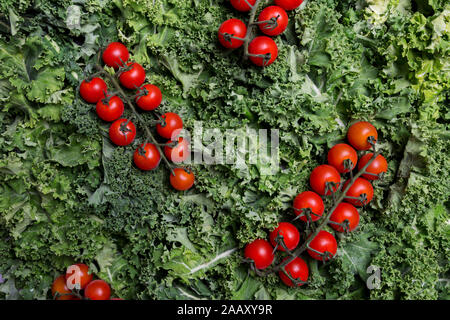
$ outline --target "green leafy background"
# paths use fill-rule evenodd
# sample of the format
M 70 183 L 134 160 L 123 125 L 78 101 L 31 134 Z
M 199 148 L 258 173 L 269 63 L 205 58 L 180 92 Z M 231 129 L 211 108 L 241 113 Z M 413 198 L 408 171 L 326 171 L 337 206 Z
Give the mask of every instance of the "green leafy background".
M 276 39 L 280 58 L 264 70 L 242 60 L 241 51 L 228 52 L 217 44 L 217 30 L 222 21 L 232 17 L 246 19 L 246 15 L 234 11 L 227 0 L 185 0 L 0 0 L 0 283 L 1 299 L 49 299 L 52 280 L 73 262 L 84 262 L 111 284 L 115 296 L 136 299 L 449 299 L 450 220 L 448 215 L 450 194 L 449 73 L 450 4 L 445 0 L 310 0 L 290 14 L 288 30 Z M 90 73 L 100 47 L 111 41 L 121 41 L 131 49 L 131 58 L 146 67 L 148 80 L 161 88 L 165 99 L 160 111 L 178 111 L 189 130 L 200 120 L 205 128 L 236 129 L 243 127 L 280 129 L 281 171 L 272 176 L 261 176 L 261 166 L 248 164 L 248 170 L 239 170 L 229 165 L 195 166 L 197 186 L 184 194 L 173 191 L 168 182 L 168 170 L 162 166 L 154 172 L 141 172 L 132 165 L 133 146 L 113 148 L 107 137 L 108 126 L 97 118 L 92 106 L 81 102 L 76 95 L 78 83 Z M 278 221 L 293 218 L 290 207 L 296 194 L 308 188 L 308 176 L 314 166 L 325 162 L 327 149 L 344 139 L 350 121 L 368 119 L 379 129 L 380 147 L 390 164 L 386 179 L 376 183 L 375 199 L 362 214 L 359 230 L 339 240 L 338 257 L 324 266 L 306 257 L 311 271 L 310 284 L 299 289 L 287 288 L 275 275 L 260 279 L 241 262 L 243 245 L 257 237 L 265 237 Z M 369 291 L 366 285 L 368 265 L 381 266 L 380 287 Z

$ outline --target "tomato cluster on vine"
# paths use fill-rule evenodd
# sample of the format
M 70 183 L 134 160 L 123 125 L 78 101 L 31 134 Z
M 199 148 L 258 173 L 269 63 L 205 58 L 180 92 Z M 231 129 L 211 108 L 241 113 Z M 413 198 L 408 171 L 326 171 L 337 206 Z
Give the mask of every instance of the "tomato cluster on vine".
M 111 289 L 109 285 L 106 281 L 99 279 L 95 280 L 93 275 L 86 264 L 78 263 L 68 267 L 66 273 L 59 276 L 53 282 L 51 289 L 52 295 L 55 300 L 123 300 L 119 298 L 111 298 Z
M 118 42 L 111 42 L 102 53 L 103 62 L 108 66 L 114 68 L 119 83 L 102 69 L 101 73 L 107 76 L 115 85 L 119 92 L 115 93 L 109 92 L 106 82 L 101 77 L 92 77 L 83 81 L 80 85 L 80 96 L 88 103 L 96 104 L 96 113 L 103 121 L 112 122 L 109 129 L 109 138 L 115 145 L 122 146 L 130 145 L 136 139 L 136 127 L 132 119 L 122 118 L 125 108 L 124 99 L 131 108 L 135 116 L 140 118 L 132 104 L 134 102 L 142 111 L 154 111 L 161 105 L 163 97 L 160 89 L 155 85 L 146 82 L 146 73 L 144 69 L 139 63 L 129 61 L 130 54 L 126 46 Z M 133 157 L 134 164 L 143 171 L 154 170 L 159 167 L 161 159 L 165 159 L 171 171 L 170 182 L 176 190 L 188 190 L 193 186 L 195 179 L 193 172 L 184 168 L 178 168 L 172 169 L 168 161 L 175 163 L 180 163 L 187 159 L 190 154 L 189 145 L 186 140 L 178 136 L 183 128 L 183 121 L 177 113 L 168 112 L 161 115 L 155 114 L 157 118 L 155 129 L 159 136 L 167 140 L 164 145 L 164 154 L 150 132 L 146 127 L 147 137 L 154 142 L 145 142 L 139 145 L 135 151 Z M 125 95 L 120 85 L 129 90 L 135 90 L 135 94 L 131 97 L 132 101 Z
M 317 166 L 310 174 L 309 181 L 312 191 L 304 191 L 297 195 L 293 202 L 293 210 L 296 217 L 290 222 L 281 222 L 269 235 L 269 241 L 262 239 L 257 239 L 246 245 L 244 255 L 247 260 L 252 263 L 252 268 L 258 273 L 272 265 L 276 258 L 275 251 L 289 254 L 271 272 L 278 271 L 281 279 L 287 286 L 300 286 L 307 283 L 309 272 L 307 263 L 299 256 L 305 251 L 314 259 L 325 262 L 331 260 L 337 253 L 338 244 L 334 234 L 322 229 L 327 224 L 337 232 L 351 232 L 359 226 L 360 214 L 357 208 L 367 205 L 373 198 L 374 190 L 371 182 L 380 179 L 387 172 L 388 164 L 385 158 L 375 150 L 376 143 L 378 139 L 378 132 L 373 125 L 365 121 L 359 121 L 350 126 L 347 135 L 348 144 L 344 143 L 337 144 L 328 151 L 327 158 L 328 163 Z M 297 220 L 307 224 L 303 236 L 293 222 Z M 330 198 L 333 206 L 325 216 L 325 202 Z M 370 149 L 374 149 L 358 158 L 357 150 L 363 152 Z M 303 244 L 298 248 L 301 238 L 305 239 Z M 355 167 L 359 172 L 353 174 Z M 373 160 L 374 153 L 378 154 Z
M 276 59 L 278 55 L 278 46 L 271 37 L 280 35 L 286 30 L 289 20 L 286 10 L 294 10 L 302 4 L 303 0 L 275 0 L 275 5 L 269 6 L 263 9 L 259 15 L 257 21 L 250 20 L 248 27 L 243 21 L 234 18 L 227 20 L 220 25 L 218 32 L 218 40 L 225 48 L 234 49 L 241 47 L 245 43 L 249 45 L 245 49 L 245 54 L 256 66 L 267 66 L 273 63 Z M 247 12 L 252 10 L 256 10 L 260 0 L 230 0 L 231 5 L 237 10 L 241 12 Z M 253 26 L 257 26 L 264 36 L 258 36 L 251 40 Z

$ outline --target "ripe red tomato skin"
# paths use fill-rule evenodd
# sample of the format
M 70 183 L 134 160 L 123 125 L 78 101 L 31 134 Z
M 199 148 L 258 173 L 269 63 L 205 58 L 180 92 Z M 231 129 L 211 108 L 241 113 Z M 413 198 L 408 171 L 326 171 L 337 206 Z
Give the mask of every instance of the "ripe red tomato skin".
M 325 182 L 333 182 L 339 185 L 341 180 L 339 173 L 333 166 L 327 165 L 320 165 L 315 168 L 312 172 L 310 176 L 310 183 L 311 187 L 314 191 L 320 195 L 325 195 L 325 187 L 326 189 Z M 328 190 L 327 195 L 331 194 L 330 190 Z
M 292 250 L 296 248 L 300 240 L 300 234 L 297 228 L 293 224 L 286 222 L 281 222 L 270 234 L 270 241 L 272 246 L 274 247 L 278 244 L 275 240 L 278 235 L 279 234 L 283 236 L 284 243 L 289 250 Z M 286 251 L 280 244 L 277 249 L 283 252 Z
M 122 100 L 117 96 L 112 96 L 114 97 L 111 97 L 108 104 L 104 104 L 102 99 L 99 100 L 96 105 L 96 112 L 99 117 L 103 120 L 109 122 L 114 121 L 121 117 L 124 111 L 124 104 Z
M 180 191 L 184 191 L 190 189 L 193 185 L 195 181 L 195 177 L 193 172 L 187 172 L 185 169 L 181 168 L 176 168 L 174 169 L 173 170 L 174 174 L 170 173 L 170 182 L 173 187 L 177 190 Z
M 246 12 L 251 10 L 251 9 L 244 0 L 230 0 L 232 6 L 237 10 L 242 12 Z M 249 4 L 254 5 L 256 1 L 257 0 L 248 0 L 248 2 Z
M 332 254 L 333 258 L 337 251 L 337 242 L 333 235 L 327 231 L 321 230 L 315 238 L 310 242 L 309 247 L 313 248 L 313 249 L 323 253 L 326 251 Z M 311 257 L 322 262 L 323 258 L 317 253 L 307 248 L 307 251 Z
M 111 292 L 110 287 L 105 281 L 101 280 L 95 280 L 91 282 L 90 282 L 85 289 L 84 294 L 84 296 L 90 300 L 109 300 Z
M 135 100 L 137 105 L 143 110 L 148 111 L 155 110 L 161 104 L 162 100 L 162 95 L 161 91 L 157 86 L 150 84 L 145 84 L 145 85 L 141 87 L 138 91 L 139 94 L 143 89 L 144 87 L 148 92 L 148 94 L 143 96 L 138 97 L 137 96 Z
M 166 145 L 164 148 L 164 152 L 169 161 L 171 161 L 175 163 L 179 163 L 185 161 L 189 155 L 190 154 L 189 145 L 187 141 L 183 137 L 179 137 L 178 139 L 178 143 L 175 147 L 171 147 Z M 166 143 L 168 144 L 173 142 L 174 141 L 170 140 Z
M 120 74 L 119 79 L 121 84 L 125 87 L 129 89 L 133 89 L 141 87 L 144 82 L 146 77 L 144 68 L 138 63 L 134 62 L 126 63 L 129 68 L 131 65 L 131 69 Z
M 244 252 L 244 256 L 254 261 L 255 267 L 258 269 L 264 269 L 271 265 L 274 259 L 273 248 L 267 240 L 261 239 L 257 239 L 252 242 L 246 245 Z
M 258 21 L 267 21 L 274 17 L 277 18 L 277 27 L 267 29 L 263 28 L 268 24 L 260 24 L 258 25 L 261 32 L 269 36 L 275 36 L 279 35 L 283 33 L 287 27 L 289 19 L 287 14 L 285 10 L 278 6 L 270 6 L 263 9 L 258 17 Z
M 293 10 L 300 6 L 302 4 L 303 0 L 275 0 L 275 4 L 281 7 L 285 10 Z
M 358 157 L 356 152 L 351 146 L 347 144 L 342 143 L 334 146 L 330 149 L 327 156 L 328 160 L 328 164 L 334 167 L 341 173 L 349 172 L 350 170 L 344 168 L 344 160 L 350 159 L 353 164 L 351 170 L 353 170 L 357 163 Z
M 179 133 L 183 126 L 183 124 L 182 120 L 178 114 L 170 112 L 167 112 L 161 116 L 165 121 L 165 126 L 162 126 L 159 122 L 156 126 L 156 129 L 159 135 L 164 138 L 169 139 L 175 138 Z
M 119 42 L 111 42 L 104 51 L 102 55 L 102 58 L 106 65 L 107 65 L 114 68 L 114 69 L 118 69 L 122 64 L 121 59 L 124 63 L 128 60 L 129 56 L 129 52 L 125 45 Z
M 60 275 L 60 276 L 56 278 L 52 284 L 51 290 L 52 294 L 52 298 L 53 296 L 54 298 L 56 293 L 63 294 L 65 294 L 63 296 L 57 297 L 56 300 L 75 300 L 78 298 L 74 295 L 65 295 L 66 294 L 68 294 L 73 293 L 68 289 L 66 285 L 66 280 L 65 275 Z
M 91 103 L 97 103 L 101 98 L 102 100 L 105 96 L 105 92 L 107 92 L 107 86 L 103 79 L 96 77 L 94 77 L 88 82 L 84 79 L 80 85 L 80 95 L 86 102 Z
M 274 62 L 278 55 L 278 48 L 274 40 L 266 36 L 258 36 L 251 41 L 248 48 L 248 52 L 251 54 L 265 54 L 270 53 L 271 56 L 269 61 L 265 63 L 263 58 L 250 56 L 249 58 L 255 65 L 260 66 L 268 66 Z
M 376 129 L 371 123 L 364 121 L 360 121 L 351 125 L 349 129 L 347 134 L 347 138 L 350 143 L 355 149 L 365 151 L 363 150 L 368 150 L 371 148 L 371 144 L 368 142 L 368 138 L 372 136 L 376 142 L 378 138 L 378 134 Z
M 349 222 L 349 231 L 353 231 L 357 227 L 359 223 L 360 217 L 358 210 L 352 205 L 348 203 L 341 202 L 336 208 L 333 212 L 330 217 L 330 221 L 342 223 L 346 220 L 350 221 Z M 339 232 L 344 232 L 343 227 L 331 223 L 330 226 L 335 230 Z
M 284 267 L 284 270 L 290 274 L 294 278 L 305 282 L 308 280 L 309 272 L 308 265 L 301 257 L 297 257 L 294 259 Z M 281 279 L 287 286 L 294 287 L 294 283 L 282 270 L 278 272 Z M 296 284 L 298 287 L 303 285 L 303 283 Z M 282 262 L 283 262 L 290 257 L 285 257 Z
M 130 121 L 128 123 L 126 127 L 127 128 L 132 131 L 123 133 L 120 129 L 122 123 L 124 123 L 128 121 L 127 119 L 119 119 L 117 120 L 111 124 L 109 131 L 109 135 L 112 142 L 117 145 L 121 146 L 125 146 L 131 144 L 134 139 L 136 135 L 136 128 L 134 124 Z
M 224 38 L 223 34 L 227 33 L 236 37 L 245 38 L 247 31 L 247 27 L 241 20 L 237 19 L 229 19 L 222 23 L 222 24 L 219 28 L 218 33 L 218 37 L 219 41 L 224 48 L 235 49 L 241 47 L 245 41 L 231 38 L 231 43 Z
M 319 220 L 324 211 L 324 203 L 321 197 L 317 193 L 310 191 L 306 191 L 297 195 L 294 201 L 293 208 L 294 206 L 294 212 L 297 216 L 301 214 L 301 210 L 305 208 L 311 208 L 312 212 L 320 216 L 318 216 L 311 214 L 311 219 L 313 222 Z M 307 218 L 305 214 L 298 219 L 307 222 Z
M 369 181 L 363 178 L 358 177 L 354 182 L 347 192 L 346 196 L 354 197 L 358 197 L 362 194 L 365 193 L 367 198 L 367 202 L 364 204 L 367 204 L 373 199 L 374 191 L 373 187 Z M 353 199 L 344 198 L 344 202 L 345 201 L 354 205 L 355 206 L 363 206 L 363 205 L 359 200 Z M 346 188 L 350 181 L 351 180 L 347 180 L 343 187 L 343 191 Z
M 133 157 L 134 162 L 139 169 L 147 171 L 156 169 L 159 165 L 161 160 L 161 156 L 158 150 L 154 144 L 150 143 L 142 144 L 135 151 Z M 140 155 L 140 148 L 143 148 L 145 151 L 145 155 Z
M 66 272 L 65 276 L 66 280 L 66 284 L 69 288 L 69 283 L 71 276 L 78 273 L 80 280 L 80 288 L 83 289 L 87 286 L 87 284 L 91 282 L 93 278 L 93 274 L 89 274 L 89 267 L 85 264 L 79 263 L 72 266 L 78 268 L 73 271 L 69 272 L 69 267 Z M 73 284 L 75 284 L 73 281 L 76 281 L 75 277 L 72 281 L 72 285 Z
M 365 172 L 367 172 L 378 175 L 382 172 L 386 173 L 388 168 L 388 164 L 386 160 L 382 155 L 378 155 L 376 159 L 366 168 Z M 373 153 L 368 153 L 361 157 L 358 164 L 358 170 L 361 170 L 370 160 L 373 156 Z M 380 178 L 379 177 L 372 175 L 368 174 L 364 174 L 361 176 L 369 180 L 377 180 Z

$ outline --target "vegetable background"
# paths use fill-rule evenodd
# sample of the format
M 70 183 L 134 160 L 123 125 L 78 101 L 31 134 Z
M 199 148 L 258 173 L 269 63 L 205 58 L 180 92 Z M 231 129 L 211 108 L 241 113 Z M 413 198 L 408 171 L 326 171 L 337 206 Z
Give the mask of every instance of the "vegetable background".
M 240 52 L 227 52 L 217 44 L 217 28 L 230 17 L 248 18 L 232 9 L 228 1 L 186 0 L 0 0 L 0 299 L 49 299 L 52 280 L 73 262 L 89 263 L 99 276 L 110 283 L 116 295 L 128 299 L 449 299 L 450 220 L 448 215 L 450 194 L 449 69 L 450 4 L 445 0 L 311 0 L 290 14 L 290 23 L 284 35 L 275 38 L 280 50 L 278 60 L 265 70 L 242 61 Z M 112 147 L 107 137 L 107 124 L 97 119 L 93 107 L 76 98 L 77 86 L 90 70 L 102 45 L 119 40 L 130 48 L 131 58 L 148 69 L 148 80 L 161 88 L 165 100 L 160 110 L 178 112 L 190 130 L 195 121 L 202 121 L 205 129 L 273 128 L 280 129 L 281 172 L 272 176 L 262 176 L 259 165 L 248 165 L 248 171 L 226 165 L 196 166 L 197 186 L 185 194 L 173 191 L 168 182 L 168 172 L 164 167 L 152 172 L 141 172 L 132 165 L 132 147 Z M 344 139 L 349 122 L 359 119 L 370 120 L 380 132 L 380 145 L 390 165 L 386 179 L 376 184 L 375 199 L 362 214 L 359 230 L 339 240 L 338 256 L 326 266 L 307 258 L 312 273 L 310 284 L 299 289 L 287 288 L 276 275 L 261 279 L 247 271 L 248 265 L 241 262 L 243 245 L 257 237 L 265 237 L 278 221 L 293 218 L 291 203 L 296 194 L 308 189 L 308 177 L 313 167 L 325 162 L 327 149 Z M 380 289 L 367 290 L 368 265 L 381 266 Z

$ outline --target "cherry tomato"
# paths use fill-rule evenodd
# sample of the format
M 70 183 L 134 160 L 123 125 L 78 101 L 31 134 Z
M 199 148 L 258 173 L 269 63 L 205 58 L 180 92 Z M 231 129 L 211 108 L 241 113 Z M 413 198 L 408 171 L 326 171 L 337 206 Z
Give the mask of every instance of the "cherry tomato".
M 67 288 L 65 275 L 61 275 L 55 279 L 53 283 L 51 288 L 52 296 L 57 300 L 78 300 L 77 296 L 70 294 L 73 292 Z
M 285 245 L 290 251 L 296 248 L 300 240 L 300 234 L 297 228 L 293 224 L 286 222 L 281 222 L 275 230 L 270 233 L 270 241 L 274 248 L 277 244 L 276 239 L 278 236 L 282 236 Z M 281 251 L 285 251 L 285 249 L 280 245 L 276 248 Z
M 330 195 L 333 190 L 337 190 L 337 186 L 340 184 L 341 178 L 338 171 L 333 167 L 329 165 L 320 165 L 313 170 L 310 176 L 310 184 L 312 189 L 320 195 L 325 195 L 326 186 L 327 182 L 336 184 L 336 186 L 329 185 L 326 195 Z M 330 188 L 334 188 L 332 190 Z
M 299 219 L 307 223 L 307 218 L 306 214 L 304 214 L 303 210 L 309 208 L 315 214 L 310 214 L 311 219 L 313 222 L 319 220 L 322 215 L 324 211 L 324 204 L 322 199 L 317 193 L 310 191 L 306 191 L 297 195 L 294 201 L 293 208 L 294 206 L 294 212 L 297 216 L 301 215 Z
M 95 77 L 90 81 L 83 80 L 80 86 L 80 94 L 81 96 L 86 102 L 91 103 L 97 103 L 99 100 L 104 98 L 107 91 L 107 86 L 103 79 L 96 77 Z
M 164 152 L 169 161 L 171 161 L 175 163 L 179 163 L 184 161 L 185 160 L 186 160 L 190 153 L 189 149 L 189 145 L 187 140 L 183 139 L 183 137 L 179 137 L 176 146 L 172 147 L 166 145 L 164 148 Z M 171 140 L 166 143 L 169 144 L 175 142 Z
M 141 109 L 148 111 L 156 109 L 161 103 L 162 101 L 162 94 L 160 90 L 157 86 L 151 84 L 147 84 L 138 89 L 138 94 L 144 94 L 135 98 L 135 100 L 137 104 Z
M 273 248 L 268 241 L 261 239 L 257 239 L 252 242 L 246 245 L 244 252 L 244 256 L 249 259 L 253 260 L 256 268 L 259 269 L 264 269 L 271 265 L 274 259 Z
M 111 42 L 104 51 L 102 55 L 102 58 L 106 65 L 115 68 L 113 69 L 117 69 L 121 66 L 128 60 L 129 56 L 129 52 L 126 46 L 119 42 Z
M 89 299 L 92 300 L 109 300 L 111 291 L 110 287 L 105 281 L 101 280 L 94 280 L 88 284 L 84 292 L 84 296 Z
M 330 220 L 331 221 L 342 224 L 346 219 L 348 222 L 348 231 L 352 231 L 358 226 L 360 218 L 358 210 L 352 205 L 348 203 L 341 202 L 336 208 L 331 215 Z M 330 226 L 335 230 L 339 232 L 343 232 L 345 231 L 343 227 L 330 222 Z
M 247 4 L 245 0 L 230 0 L 232 6 L 237 10 L 243 12 L 250 11 L 251 9 L 251 7 Z M 253 6 L 255 4 L 256 0 L 247 0 L 248 3 Z
M 161 116 L 163 122 L 157 124 L 156 129 L 159 135 L 167 139 L 174 139 L 180 132 L 183 126 L 183 124 L 182 120 L 178 114 L 170 112 L 167 112 Z
M 161 156 L 158 150 L 154 144 L 150 143 L 142 144 L 135 150 L 133 158 L 136 166 L 142 170 L 152 170 L 156 169 L 159 165 L 161 160 Z
M 121 146 L 125 146 L 131 144 L 134 139 L 136 135 L 136 128 L 134 124 L 130 121 L 126 119 L 119 119 L 112 123 L 109 130 L 109 135 L 112 142 L 117 145 Z
M 183 168 L 177 168 L 173 169 L 173 175 L 171 172 L 170 177 L 170 182 L 173 187 L 177 190 L 182 191 L 190 189 L 193 186 L 195 179 L 194 173 L 191 171 L 187 171 Z
M 299 257 L 295 257 L 291 262 L 284 266 L 284 270 L 294 279 L 306 282 L 308 278 L 309 272 L 308 266 L 304 260 Z M 293 282 L 282 270 L 278 272 L 281 279 L 287 286 L 294 287 Z M 297 286 L 302 286 L 304 283 L 298 283 Z M 285 257 L 282 262 L 290 258 L 289 257 Z
M 230 36 L 241 38 L 245 38 L 247 32 L 247 28 L 245 24 L 241 20 L 237 19 L 229 19 L 222 23 L 219 29 L 218 34 L 218 38 L 220 43 L 226 48 L 234 49 L 240 47 L 244 42 L 244 40 L 235 39 Z
M 281 7 L 286 10 L 293 10 L 297 8 L 302 4 L 303 0 L 275 0 L 275 4 Z
M 366 199 L 363 204 L 360 199 L 353 199 L 345 198 L 344 200 L 356 206 L 362 206 L 368 204 L 373 198 L 374 192 L 373 188 L 371 184 L 368 180 L 361 178 L 357 178 L 354 182 L 349 189 L 346 194 L 347 197 L 356 197 L 358 198 L 364 195 Z M 346 188 L 350 181 L 351 180 L 347 180 L 343 187 L 343 191 Z
M 369 174 L 363 174 L 362 176 L 367 179 L 370 180 L 375 180 L 379 179 L 379 175 L 382 173 L 386 173 L 388 168 L 388 164 L 386 160 L 382 155 L 378 155 L 374 161 L 366 168 L 365 172 L 371 173 Z M 372 157 L 374 153 L 369 153 L 360 158 L 360 160 L 358 164 L 358 170 L 361 170 L 369 161 Z
M 134 89 L 139 87 L 144 83 L 146 76 L 144 68 L 138 63 L 134 62 L 126 63 L 128 68 L 129 66 L 130 70 L 122 72 L 119 77 L 120 83 L 125 87 L 129 89 Z
M 268 23 L 258 24 L 260 30 L 265 34 L 271 36 L 275 36 L 279 35 L 284 32 L 287 27 L 288 23 L 288 16 L 285 10 L 278 6 L 269 6 L 262 10 L 258 18 L 258 22 L 267 21 L 273 21 L 272 23 Z
M 341 173 L 349 172 L 354 169 L 358 161 L 358 157 L 356 152 L 351 146 L 347 144 L 342 143 L 334 146 L 329 150 L 328 155 L 328 163 L 337 169 Z M 349 160 L 351 163 L 349 169 L 345 167 L 346 160 Z
M 121 117 L 124 111 L 124 104 L 122 100 L 117 96 L 113 96 L 109 98 L 109 102 L 105 99 L 101 99 L 97 102 L 96 107 L 96 113 L 102 120 L 110 122 L 116 120 Z
M 325 230 L 321 230 L 314 239 L 310 242 L 309 247 L 312 248 L 313 250 L 308 249 L 307 250 L 311 257 L 317 260 L 323 261 L 324 257 L 320 254 L 314 251 L 315 250 L 323 254 L 326 252 L 330 253 L 333 258 L 337 251 L 337 242 L 335 238 L 332 234 Z M 330 257 L 325 257 L 325 262 L 331 259 Z
M 278 55 L 278 48 L 275 42 L 270 38 L 266 36 L 260 36 L 253 39 L 250 43 L 248 49 L 249 54 L 250 54 L 249 58 L 255 65 L 260 66 L 268 66 L 274 62 Z M 254 56 L 255 55 L 264 55 L 264 57 Z
M 378 138 L 378 134 L 376 129 L 373 125 L 368 122 L 364 121 L 359 121 L 361 122 L 357 122 L 350 126 L 347 135 L 348 140 L 353 147 L 358 150 L 367 150 L 371 148 L 371 144 L 369 142 L 369 138 L 373 139 L 375 144 Z
M 75 264 L 70 266 L 67 270 L 65 275 L 66 279 L 66 284 L 69 289 L 84 289 L 87 285 L 93 279 L 93 275 L 89 273 L 89 267 L 85 264 Z

